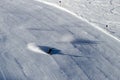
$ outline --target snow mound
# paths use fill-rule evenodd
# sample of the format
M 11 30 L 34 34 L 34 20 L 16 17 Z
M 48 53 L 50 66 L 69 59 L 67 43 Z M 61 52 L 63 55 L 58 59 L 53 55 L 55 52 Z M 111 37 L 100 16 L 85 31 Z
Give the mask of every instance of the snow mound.
M 69 34 L 64 34 L 66 35 L 62 36 L 61 41 L 64 42 L 70 42 L 74 41 L 74 36 Z
M 36 52 L 34 53 L 44 54 L 49 55 L 43 51 L 34 43 L 29 43 L 28 42 L 27 47 L 30 51 Z

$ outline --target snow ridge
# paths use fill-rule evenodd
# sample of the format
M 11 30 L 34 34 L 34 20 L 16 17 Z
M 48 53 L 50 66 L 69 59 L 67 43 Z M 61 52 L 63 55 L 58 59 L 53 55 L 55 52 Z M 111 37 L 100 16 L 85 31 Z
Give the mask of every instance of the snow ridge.
M 70 14 L 76 17 L 77 18 L 82 20 L 90 24 L 91 26 L 92 24 L 92 28 L 93 27 L 104 33 L 114 39 L 118 41 L 119 43 L 120 41 L 120 39 L 119 39 L 116 37 L 110 34 L 110 33 L 103 29 L 93 23 L 90 22 L 86 19 L 81 17 L 70 11 L 64 8 L 57 5 L 53 3 L 48 2 L 40 0 L 34 0 L 45 4 L 46 4 L 50 6 L 56 7 L 57 8 Z

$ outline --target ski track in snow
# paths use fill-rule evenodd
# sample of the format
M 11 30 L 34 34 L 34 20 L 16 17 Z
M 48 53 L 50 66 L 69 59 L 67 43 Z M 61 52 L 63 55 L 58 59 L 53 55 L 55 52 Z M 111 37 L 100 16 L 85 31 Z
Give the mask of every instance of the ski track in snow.
M 76 14 L 64 8 L 52 3 L 44 1 L 38 0 L 34 0 L 45 4 L 46 4 L 50 6 L 52 6 L 64 11 L 68 13 L 69 13 L 77 18 L 82 20 L 86 22 L 91 25 L 93 26 L 91 27 L 93 27 L 104 33 L 114 39 L 118 41 L 119 43 L 120 41 L 120 39 L 119 39 L 108 32 L 98 26 L 93 23 L 90 22 L 86 19 L 76 15 Z
M 0 71 L 2 75 L 4 80 L 7 80 L 4 73 L 3 72 L 0 66 Z

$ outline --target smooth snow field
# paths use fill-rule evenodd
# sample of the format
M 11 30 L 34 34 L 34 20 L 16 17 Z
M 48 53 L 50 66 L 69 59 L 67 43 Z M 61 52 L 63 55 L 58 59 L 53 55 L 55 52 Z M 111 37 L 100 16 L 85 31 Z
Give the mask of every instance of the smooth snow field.
M 120 43 L 119 39 L 102 30 L 96 26 L 88 22 L 83 20 L 82 18 L 78 18 L 63 9 L 61 9 L 51 6 L 53 5 L 48 5 L 41 2 L 30 0 L 0 0 L 0 80 L 120 80 Z M 47 52 L 50 50 L 48 49 L 52 49 L 52 55 L 48 55 Z

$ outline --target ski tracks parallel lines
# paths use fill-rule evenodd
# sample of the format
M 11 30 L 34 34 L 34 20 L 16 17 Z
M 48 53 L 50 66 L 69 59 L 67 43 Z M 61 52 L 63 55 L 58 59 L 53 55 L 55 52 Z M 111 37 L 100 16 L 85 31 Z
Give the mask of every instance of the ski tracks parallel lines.
M 85 74 L 84 74 L 84 71 L 79 67 L 75 61 L 75 59 L 74 61 L 71 57 L 70 59 L 74 62 L 72 63 L 75 63 L 79 70 L 80 71 L 82 71 L 83 75 L 85 75 L 86 75 L 87 79 L 88 80 L 89 80 L 89 77 Z M 59 66 L 60 67 L 59 63 L 57 63 L 55 56 L 54 59 Z M 68 75 L 64 72 L 65 71 L 60 68 L 66 75 Z M 80 74 L 81 74 L 82 73 L 80 73 Z
M 54 62 L 55 60 L 55 64 L 59 67 L 58 68 L 61 70 L 63 71 L 61 71 L 64 76 L 65 74 L 68 80 L 68 77 L 64 71 L 62 70 L 56 60 L 52 57 L 51 58 Z
M 2 75 L 4 80 L 7 80 L 5 75 L 0 66 L 0 71 Z

